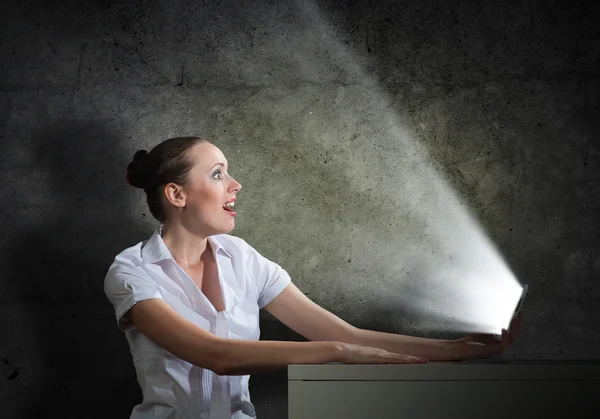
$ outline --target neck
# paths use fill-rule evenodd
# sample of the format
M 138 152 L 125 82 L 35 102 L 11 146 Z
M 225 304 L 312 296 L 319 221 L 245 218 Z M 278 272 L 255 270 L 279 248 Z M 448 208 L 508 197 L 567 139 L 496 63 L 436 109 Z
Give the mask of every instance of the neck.
M 177 263 L 181 266 L 190 266 L 188 267 L 201 266 L 206 261 L 212 259 L 212 250 L 208 242 L 208 237 L 199 235 L 188 230 L 180 224 L 164 224 L 162 234 L 162 239 Z

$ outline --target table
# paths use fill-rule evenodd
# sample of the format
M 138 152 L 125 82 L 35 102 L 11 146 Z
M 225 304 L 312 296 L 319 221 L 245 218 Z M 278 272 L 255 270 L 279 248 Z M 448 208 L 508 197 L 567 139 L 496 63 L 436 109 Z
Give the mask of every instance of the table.
M 493 418 L 600 418 L 600 410 L 596 407 L 600 399 L 600 360 L 497 360 L 490 359 L 455 362 L 433 362 L 418 365 L 400 364 L 359 365 L 335 363 L 312 365 L 288 365 L 288 419 L 357 419 L 400 418 L 404 419 Z

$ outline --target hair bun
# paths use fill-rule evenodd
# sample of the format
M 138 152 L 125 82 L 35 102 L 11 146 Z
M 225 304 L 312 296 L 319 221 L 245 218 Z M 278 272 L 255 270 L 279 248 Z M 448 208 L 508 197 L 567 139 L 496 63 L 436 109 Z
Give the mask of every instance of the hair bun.
M 134 155 L 132 161 L 128 164 L 127 169 L 127 182 L 132 186 L 142 189 L 146 187 L 146 178 L 144 171 L 144 163 L 149 153 L 145 150 L 138 150 Z

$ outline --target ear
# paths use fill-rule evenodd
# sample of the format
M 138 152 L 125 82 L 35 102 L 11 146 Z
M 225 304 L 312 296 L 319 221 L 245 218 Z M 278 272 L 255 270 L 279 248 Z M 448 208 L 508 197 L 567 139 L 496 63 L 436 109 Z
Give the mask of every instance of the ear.
M 186 196 L 185 192 L 181 186 L 174 183 L 170 183 L 165 186 L 164 191 L 165 196 L 168 202 L 172 204 L 173 206 L 181 208 L 185 206 L 186 200 Z

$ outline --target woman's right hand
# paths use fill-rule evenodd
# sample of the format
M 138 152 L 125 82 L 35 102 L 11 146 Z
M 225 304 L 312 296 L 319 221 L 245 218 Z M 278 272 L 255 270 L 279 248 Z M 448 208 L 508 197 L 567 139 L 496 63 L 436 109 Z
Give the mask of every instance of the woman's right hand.
M 429 362 L 426 358 L 391 352 L 378 348 L 340 342 L 342 355 L 340 362 L 347 364 L 420 364 Z

